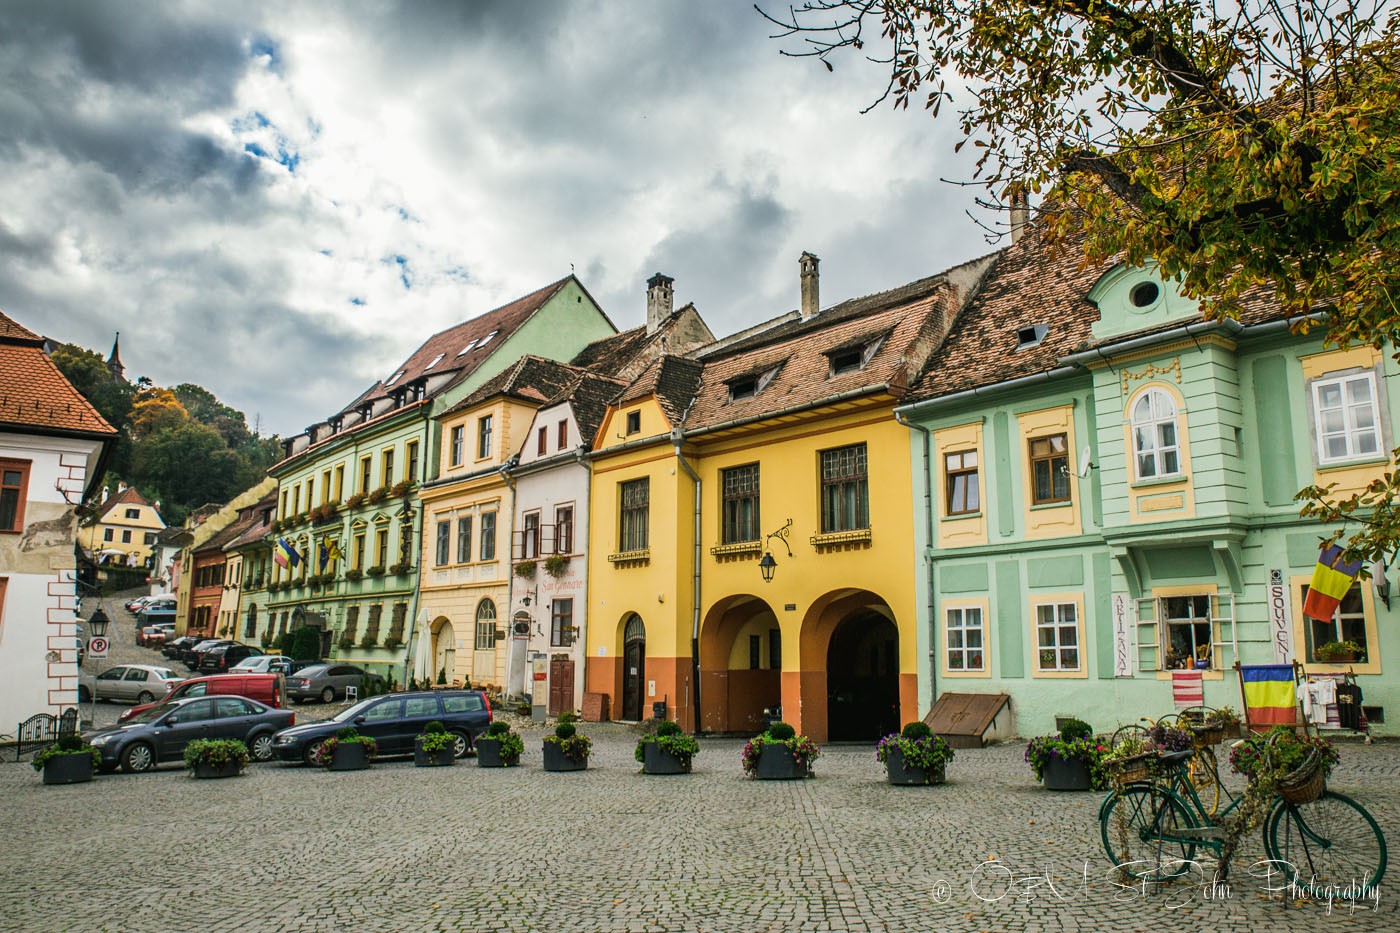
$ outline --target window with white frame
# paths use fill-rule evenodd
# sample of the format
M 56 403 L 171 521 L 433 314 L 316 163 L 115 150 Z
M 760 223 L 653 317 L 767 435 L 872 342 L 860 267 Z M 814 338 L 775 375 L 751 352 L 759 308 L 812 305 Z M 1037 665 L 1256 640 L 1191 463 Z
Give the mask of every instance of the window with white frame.
M 1163 390 L 1154 388 L 1143 393 L 1133 406 L 1132 415 L 1133 440 L 1137 479 L 1147 479 L 1179 475 L 1181 471 L 1176 404 L 1171 395 Z
M 1218 670 L 1234 662 L 1220 654 L 1232 644 L 1233 596 L 1204 593 L 1169 595 L 1137 599 L 1137 632 L 1136 637 L 1137 669 L 1144 672 L 1195 669 Z
M 1316 380 L 1311 384 L 1318 464 L 1322 465 L 1375 457 L 1382 451 L 1379 412 L 1374 371 L 1368 371 L 1340 377 Z
M 1368 650 L 1366 608 L 1360 584 L 1353 584 L 1342 598 L 1332 618 L 1324 621 L 1305 616 L 1306 632 L 1306 658 L 1309 663 L 1324 661 L 1315 654 L 1318 648 L 1325 644 L 1350 642 L 1358 648 L 1356 661 L 1370 661 Z M 1301 594 L 1301 602 L 1305 604 L 1309 587 L 1304 584 Z M 1350 646 L 1341 646 L 1341 650 L 1345 650 Z
M 981 607 L 975 606 L 950 607 L 945 610 L 946 667 L 950 671 L 985 671 L 983 614 Z
M 1037 671 L 1079 671 L 1081 667 L 1077 605 L 1073 603 L 1057 603 L 1040 604 L 1035 607 L 1037 637 Z

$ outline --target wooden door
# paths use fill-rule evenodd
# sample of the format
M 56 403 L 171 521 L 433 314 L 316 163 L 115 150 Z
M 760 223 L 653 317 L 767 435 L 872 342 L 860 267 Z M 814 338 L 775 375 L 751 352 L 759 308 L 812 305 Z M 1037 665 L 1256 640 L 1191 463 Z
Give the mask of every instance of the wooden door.
M 574 662 L 570 659 L 551 659 L 549 669 L 549 684 L 548 715 L 555 716 L 564 711 L 573 709 L 574 685 Z
M 645 685 L 645 641 L 634 640 L 626 642 L 624 656 L 624 679 L 622 720 L 637 721 L 641 720 L 644 701 L 643 692 Z

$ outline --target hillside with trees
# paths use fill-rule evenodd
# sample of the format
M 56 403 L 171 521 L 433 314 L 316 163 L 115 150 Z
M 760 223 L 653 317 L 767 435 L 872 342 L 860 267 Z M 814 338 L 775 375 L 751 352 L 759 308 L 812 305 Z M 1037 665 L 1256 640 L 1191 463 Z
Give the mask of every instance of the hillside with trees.
M 109 464 L 105 484 L 113 489 L 119 480 L 137 488 L 148 500 L 159 501 L 166 524 L 180 524 L 191 509 L 207 503 L 224 503 L 260 480 L 268 467 L 282 456 L 278 439 L 260 436 L 249 430 L 245 414 L 220 402 L 213 392 L 188 382 L 170 388 L 157 386 L 143 376 L 134 385 L 112 369 L 99 353 L 70 343 L 57 347 L 50 356 L 55 364 L 119 433 L 118 443 Z

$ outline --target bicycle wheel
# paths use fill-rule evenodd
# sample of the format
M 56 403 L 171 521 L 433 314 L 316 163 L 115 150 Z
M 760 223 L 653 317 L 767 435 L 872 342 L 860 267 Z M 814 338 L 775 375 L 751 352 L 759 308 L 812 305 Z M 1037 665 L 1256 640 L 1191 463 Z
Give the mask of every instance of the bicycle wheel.
M 1328 791 L 1311 803 L 1294 805 L 1278 797 L 1265 823 L 1264 838 L 1267 856 L 1278 862 L 1290 881 L 1300 884 L 1334 885 L 1359 884 L 1378 885 L 1386 869 L 1387 853 L 1384 837 L 1375 820 L 1365 808 L 1346 796 Z
M 1209 816 L 1213 817 L 1218 813 L 1221 796 L 1221 785 L 1219 781 L 1217 759 L 1211 746 L 1204 746 L 1197 749 L 1195 755 L 1188 763 L 1189 776 L 1203 810 Z
M 1195 825 L 1186 806 L 1176 794 L 1154 786 L 1144 784 L 1129 786 L 1109 798 L 1101 812 L 1101 836 L 1104 848 L 1111 862 L 1136 879 L 1164 880 L 1180 876 L 1191 870 L 1197 846 L 1195 840 L 1180 836 L 1179 832 Z

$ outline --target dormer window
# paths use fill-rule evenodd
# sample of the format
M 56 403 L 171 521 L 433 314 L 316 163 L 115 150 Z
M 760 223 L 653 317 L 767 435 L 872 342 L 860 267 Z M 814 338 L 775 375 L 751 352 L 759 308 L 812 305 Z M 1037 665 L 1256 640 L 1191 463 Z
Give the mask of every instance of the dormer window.
M 399 370 L 389 379 L 385 383 L 386 387 L 394 385 L 404 374 L 405 370 Z
M 458 352 L 457 355 L 459 357 L 464 355 L 471 351 L 475 347 L 477 343 L 476 339 L 473 339 Z
M 430 370 L 438 363 L 442 360 L 445 354 L 439 353 L 433 360 L 424 367 L 424 371 Z
M 781 368 L 782 363 L 765 370 L 751 373 L 731 379 L 727 383 L 729 390 L 729 399 L 733 401 L 751 398 L 762 392 L 773 380 Z
M 477 345 L 478 349 L 485 346 L 497 335 L 498 331 L 492 331 L 482 338 Z
M 1029 349 L 1039 345 L 1048 332 L 1048 324 L 1037 324 L 1020 328 L 1017 332 L 1017 350 Z
M 857 371 L 863 369 L 878 352 L 887 336 L 887 332 L 876 336 L 863 338 L 836 349 L 824 351 L 829 360 L 829 376 L 836 376 Z
M 357 409 L 363 422 L 371 419 L 373 406 L 372 403 L 368 403 Z

